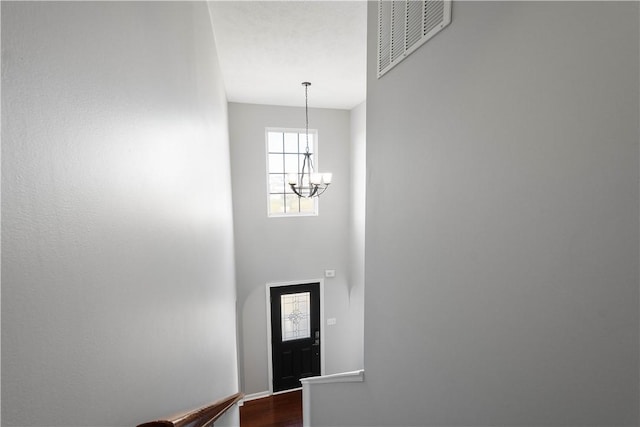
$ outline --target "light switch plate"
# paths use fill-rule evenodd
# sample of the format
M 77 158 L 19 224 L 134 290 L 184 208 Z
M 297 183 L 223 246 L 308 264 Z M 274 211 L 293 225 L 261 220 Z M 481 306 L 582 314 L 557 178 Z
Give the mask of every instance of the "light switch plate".
M 337 323 L 337 319 L 335 318 L 328 318 L 327 321 L 327 325 L 335 325 Z
M 335 276 L 335 270 L 331 269 L 327 269 L 329 270 L 325 270 L 325 277 L 330 278 L 336 277 Z

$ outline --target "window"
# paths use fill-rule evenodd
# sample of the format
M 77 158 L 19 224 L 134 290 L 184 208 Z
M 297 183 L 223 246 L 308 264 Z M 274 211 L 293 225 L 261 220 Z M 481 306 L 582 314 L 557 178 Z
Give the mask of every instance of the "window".
M 317 215 L 318 209 L 318 198 L 303 198 L 298 196 L 291 190 L 287 178 L 289 174 L 301 174 L 302 163 L 306 149 L 306 138 L 304 129 L 278 129 L 268 128 L 266 132 L 267 160 L 268 213 L 270 217 L 283 216 L 302 216 Z M 317 171 L 317 131 L 309 129 L 309 152 L 313 154 L 312 158 Z

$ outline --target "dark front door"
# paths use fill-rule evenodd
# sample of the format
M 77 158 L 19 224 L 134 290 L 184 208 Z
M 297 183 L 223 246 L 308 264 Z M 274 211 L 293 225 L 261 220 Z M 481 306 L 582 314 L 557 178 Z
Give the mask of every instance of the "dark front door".
M 270 288 L 271 304 L 272 359 L 273 365 L 273 388 L 274 392 L 300 387 L 300 378 L 320 375 L 320 300 L 319 283 L 303 284 Z

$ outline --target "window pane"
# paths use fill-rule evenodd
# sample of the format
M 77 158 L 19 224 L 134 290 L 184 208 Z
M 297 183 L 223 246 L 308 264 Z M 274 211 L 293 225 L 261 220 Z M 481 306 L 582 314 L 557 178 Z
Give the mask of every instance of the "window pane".
M 270 195 L 270 213 L 275 214 L 281 214 L 285 212 L 284 209 L 284 195 Z
M 294 194 L 287 194 L 286 197 L 286 212 L 289 213 L 294 213 L 292 212 L 298 213 L 299 211 L 299 196 L 298 196 Z
M 298 173 L 298 157 L 300 157 L 296 154 L 285 154 L 284 156 L 285 170 L 284 168 L 285 173 L 289 174 L 290 173 Z
M 283 148 L 283 132 L 268 132 L 268 152 L 282 152 Z
M 288 153 L 297 153 L 298 147 L 298 133 L 285 133 L 284 138 L 284 151 Z
M 283 155 L 281 154 L 269 154 L 269 171 L 267 172 L 274 173 L 282 173 L 284 168 L 283 163 Z
M 315 200 L 313 197 L 312 199 L 306 198 L 301 198 L 300 201 L 300 212 L 303 213 L 314 213 L 315 211 Z
M 311 337 L 310 322 L 310 292 L 304 292 L 295 294 L 281 295 L 281 312 L 282 316 L 281 320 L 282 328 L 282 341 L 287 341 Z
M 283 193 L 285 189 L 285 176 L 282 174 L 271 174 L 269 177 L 269 185 L 270 193 Z

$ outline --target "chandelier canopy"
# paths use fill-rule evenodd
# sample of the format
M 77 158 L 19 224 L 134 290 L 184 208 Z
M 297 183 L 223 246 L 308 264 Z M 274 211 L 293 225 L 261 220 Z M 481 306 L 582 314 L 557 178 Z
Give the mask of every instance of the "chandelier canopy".
M 307 198 L 318 197 L 326 191 L 332 180 L 332 173 L 321 173 L 315 172 L 312 159 L 312 155 L 309 151 L 308 110 L 308 87 L 312 84 L 309 82 L 303 82 L 302 84 L 305 88 L 305 128 L 306 148 L 302 162 L 302 167 L 299 174 L 290 174 L 288 177 L 288 182 L 293 192 L 299 196 Z

